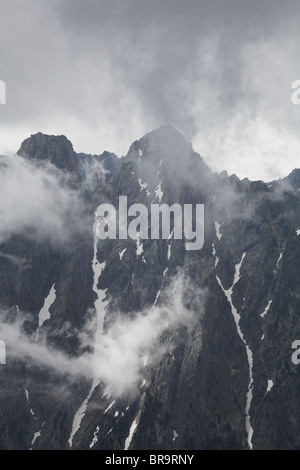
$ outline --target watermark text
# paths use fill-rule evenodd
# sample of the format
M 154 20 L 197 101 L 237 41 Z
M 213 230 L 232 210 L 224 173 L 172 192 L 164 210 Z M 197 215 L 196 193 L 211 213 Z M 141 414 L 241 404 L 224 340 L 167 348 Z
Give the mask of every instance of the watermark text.
M 170 206 L 167 204 L 151 204 L 150 215 L 147 207 L 143 204 L 137 203 L 127 207 L 127 196 L 119 196 L 119 207 L 117 210 L 112 204 L 106 203 L 100 205 L 97 210 L 96 236 L 101 240 L 110 239 L 127 239 L 128 237 L 134 240 L 138 238 L 145 240 L 149 238 L 154 240 L 159 239 L 169 239 L 172 237 L 175 239 L 185 239 L 185 246 L 186 250 L 198 250 L 202 248 L 204 244 L 204 204 L 184 204 L 183 207 L 179 204 L 175 203 Z
M 293 89 L 295 89 L 296 90 L 292 93 L 291 98 L 292 103 L 296 105 L 300 104 L 300 80 L 296 80 L 292 82 L 291 87 Z
M 0 80 L 0 104 L 6 104 L 6 85 L 4 81 Z
M 5 365 L 6 363 L 6 347 L 5 342 L 0 340 L 0 363 L 1 365 Z
M 292 344 L 292 349 L 296 349 L 295 350 L 291 357 L 292 362 L 296 365 L 300 364 L 300 340 L 295 340 Z

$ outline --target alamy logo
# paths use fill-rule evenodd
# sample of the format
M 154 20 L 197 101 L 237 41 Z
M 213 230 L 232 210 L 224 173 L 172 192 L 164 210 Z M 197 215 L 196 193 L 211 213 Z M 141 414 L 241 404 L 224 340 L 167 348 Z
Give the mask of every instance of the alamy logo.
M 300 104 L 300 80 L 296 80 L 292 82 L 291 87 L 293 89 L 295 89 L 296 90 L 292 93 L 291 98 L 292 103 L 297 105 Z
M 295 340 L 292 344 L 292 349 L 295 349 L 294 353 L 292 354 L 291 359 L 293 363 L 293 364 L 298 365 L 300 362 L 300 342 L 299 340 Z
M 140 239 L 146 240 L 150 237 L 152 239 L 171 239 L 169 238 L 179 239 L 186 238 L 185 246 L 186 250 L 198 250 L 202 248 L 204 243 L 204 204 L 183 204 L 183 210 L 181 205 L 176 203 L 170 206 L 167 204 L 151 204 L 150 217 L 149 216 L 148 209 L 144 204 L 136 203 L 127 208 L 127 196 L 120 196 L 118 212 L 113 205 L 108 203 L 102 204 L 98 207 L 97 212 L 96 234 L 98 238 L 102 240 L 109 239 L 126 239 L 129 237 L 134 240 Z M 135 218 L 128 223 L 128 217 Z
M 5 365 L 6 363 L 6 346 L 4 342 L 5 341 L 0 341 L 0 363 L 1 365 Z
M 6 104 L 6 85 L 4 81 L 0 80 L 0 104 Z

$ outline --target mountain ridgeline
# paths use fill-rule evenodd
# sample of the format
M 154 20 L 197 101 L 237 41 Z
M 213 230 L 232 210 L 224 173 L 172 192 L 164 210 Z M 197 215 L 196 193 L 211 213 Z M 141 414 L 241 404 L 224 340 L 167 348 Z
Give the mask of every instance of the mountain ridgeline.
M 291 360 L 293 341 L 300 339 L 300 170 L 295 170 L 286 178 L 268 183 L 228 176 L 226 172 L 214 173 L 179 132 L 169 126 L 151 132 L 132 144 L 127 155 L 120 159 L 108 151 L 101 155 L 76 154 L 65 136 L 33 135 L 23 142 L 17 155 L 8 158 L 20 159 L 41 177 L 41 184 L 48 186 L 47 173 L 59 180 L 67 199 L 46 202 L 57 217 L 64 218 L 65 225 L 72 223 L 72 234 L 64 237 L 63 228 L 58 241 L 50 231 L 40 237 L 31 225 L 32 217 L 23 230 L 13 231 L 0 240 L 0 339 L 6 343 L 6 365 L 0 365 L 0 449 L 182 450 L 201 449 L 300 449 L 300 367 Z M 99 239 L 96 232 L 99 205 L 109 203 L 118 209 L 119 196 L 127 196 L 128 206 L 139 203 L 150 209 L 151 204 L 204 204 L 204 246 L 198 250 L 185 250 L 185 239 L 175 238 L 172 229 L 168 239 L 135 238 Z M 76 216 L 61 207 L 76 194 Z M 40 195 L 33 193 L 33 208 Z

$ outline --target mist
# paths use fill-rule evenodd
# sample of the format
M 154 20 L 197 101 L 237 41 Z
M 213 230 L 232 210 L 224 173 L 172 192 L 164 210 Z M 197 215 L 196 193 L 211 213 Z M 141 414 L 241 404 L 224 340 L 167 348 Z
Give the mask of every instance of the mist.
M 166 124 L 175 126 L 182 131 L 214 171 L 226 170 L 241 177 L 270 180 L 285 176 L 298 165 L 299 145 L 299 107 L 291 103 L 291 83 L 299 78 L 299 1 L 288 0 L 283 4 L 277 0 L 255 0 L 251 2 L 231 0 L 188 0 L 185 5 L 177 0 L 152 1 L 138 0 L 117 0 L 110 2 L 103 0 L 54 0 L 48 3 L 32 0 L 15 1 L 1 0 L 0 34 L 1 80 L 5 81 L 7 90 L 6 105 L 1 108 L 1 153 L 11 150 L 16 151 L 21 141 L 31 134 L 39 131 L 49 134 L 65 134 L 70 138 L 76 151 L 100 155 L 105 149 L 124 156 L 131 143 L 150 130 Z
M 0 244 L 6 241 L 13 235 L 19 235 L 31 240 L 42 241 L 46 240 L 58 245 L 68 242 L 78 233 L 86 231 L 85 219 L 79 192 L 69 187 L 69 176 L 48 162 L 41 164 L 36 164 L 19 156 L 0 156 Z
M 13 359 L 18 359 L 39 367 L 43 369 L 50 369 L 55 372 L 63 375 L 71 381 L 74 377 L 84 377 L 89 380 L 98 379 L 107 387 L 114 396 L 121 396 L 125 393 L 136 393 L 143 380 L 147 379 L 147 366 L 155 366 L 166 353 L 172 351 L 174 346 L 171 339 L 171 332 L 183 328 L 188 335 L 192 330 L 194 323 L 197 319 L 193 306 L 197 305 L 197 317 L 201 314 L 206 295 L 204 291 L 193 286 L 183 273 L 179 273 L 172 281 L 167 289 L 161 293 L 162 303 L 142 310 L 133 317 L 125 317 L 116 312 L 116 319 L 101 336 L 96 335 L 99 341 L 95 344 L 91 338 L 91 332 L 95 325 L 88 322 L 82 330 L 77 333 L 83 349 L 88 345 L 93 352 L 85 353 L 76 358 L 68 356 L 62 351 L 55 350 L 48 346 L 45 341 L 37 342 L 22 332 L 22 321 L 14 324 L 0 323 L 0 339 L 5 342 L 7 349 L 7 365 Z

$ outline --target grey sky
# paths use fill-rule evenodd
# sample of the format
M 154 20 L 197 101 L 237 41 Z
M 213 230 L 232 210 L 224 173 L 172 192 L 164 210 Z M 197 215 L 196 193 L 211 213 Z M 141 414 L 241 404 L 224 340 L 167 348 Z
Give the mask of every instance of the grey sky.
M 72 142 L 76 151 L 99 153 L 106 149 L 119 155 L 126 154 L 130 144 L 147 132 L 164 124 L 171 124 L 183 133 L 214 171 L 226 170 L 241 177 L 271 179 L 283 176 L 299 165 L 298 158 L 300 151 L 300 107 L 291 103 L 291 83 L 300 77 L 299 26 L 300 4 L 298 0 L 279 1 L 275 0 L 246 1 L 240 0 L 105 0 L 0 0 L 0 79 L 7 83 L 7 104 L 0 106 L 0 153 L 16 151 L 24 138 L 38 131 L 54 134 L 65 134 Z

